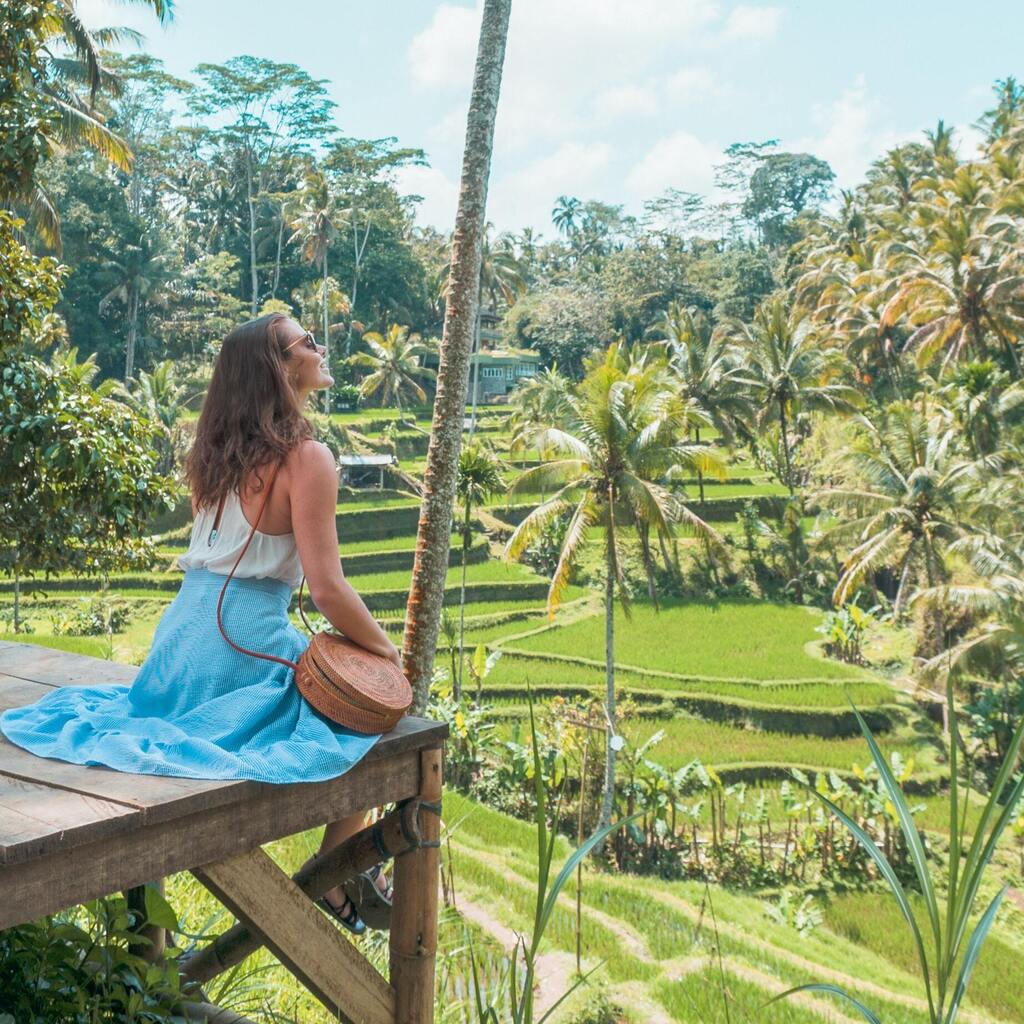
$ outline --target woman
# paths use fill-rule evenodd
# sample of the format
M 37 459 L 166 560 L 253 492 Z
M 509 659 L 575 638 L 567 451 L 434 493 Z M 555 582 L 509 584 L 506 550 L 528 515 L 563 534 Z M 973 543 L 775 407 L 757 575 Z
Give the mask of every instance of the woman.
M 61 687 L 28 707 L 12 709 L 0 716 L 0 729 L 11 741 L 39 755 L 137 773 L 212 779 L 247 779 L 278 783 L 322 780 L 340 775 L 360 760 L 379 737 L 357 734 L 317 714 L 298 692 L 290 667 L 238 653 L 222 638 L 215 619 L 218 596 L 267 497 L 258 528 L 227 589 L 222 612 L 226 634 L 241 647 L 296 661 L 309 641 L 290 624 L 286 609 L 305 572 L 312 600 L 333 626 L 358 644 L 401 665 L 400 654 L 342 574 L 335 521 L 338 478 L 333 454 L 314 439 L 312 426 L 300 411 L 311 393 L 334 384 L 323 359 L 325 351 L 306 330 L 282 314 L 271 314 L 235 327 L 223 341 L 186 465 L 194 516 L 189 550 L 177 560 L 185 574 L 181 589 L 158 623 L 150 652 L 131 686 Z M 366 926 L 342 887 L 327 892 L 319 904 L 350 930 L 360 934 Z M 333 848 L 364 826 L 361 814 L 327 824 L 319 852 Z M 378 866 L 370 874 L 385 904 L 390 901 L 390 887 Z

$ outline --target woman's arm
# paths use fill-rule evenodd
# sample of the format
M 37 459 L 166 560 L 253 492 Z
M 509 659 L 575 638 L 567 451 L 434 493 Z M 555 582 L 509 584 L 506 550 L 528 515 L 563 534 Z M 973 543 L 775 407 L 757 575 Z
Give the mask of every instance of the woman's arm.
M 375 620 L 360 597 L 344 577 L 340 559 L 335 516 L 339 481 L 334 459 L 328 448 L 316 442 L 304 442 L 289 458 L 291 518 L 299 556 L 308 581 L 310 598 L 336 629 L 364 648 L 388 658 L 401 667 L 401 656 L 386 633 Z

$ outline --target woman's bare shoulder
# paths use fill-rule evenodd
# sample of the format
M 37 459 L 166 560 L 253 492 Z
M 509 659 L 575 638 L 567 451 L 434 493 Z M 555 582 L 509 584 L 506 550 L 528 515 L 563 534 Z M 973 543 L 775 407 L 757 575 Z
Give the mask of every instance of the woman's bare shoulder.
M 337 469 L 335 457 L 330 449 L 324 443 L 310 439 L 301 442 L 289 452 L 286 463 L 290 470 L 297 470 L 303 473 L 322 473 L 326 471 L 336 473 Z

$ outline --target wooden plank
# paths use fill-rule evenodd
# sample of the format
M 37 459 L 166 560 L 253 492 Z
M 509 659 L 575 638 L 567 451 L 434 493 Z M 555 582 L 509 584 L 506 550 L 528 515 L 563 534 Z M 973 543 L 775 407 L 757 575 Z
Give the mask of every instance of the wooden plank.
M 0 775 L 0 863 L 32 858 L 65 844 L 72 845 L 80 833 L 87 833 L 91 840 L 124 831 L 125 823 L 140 816 L 136 809 L 104 799 Z
M 52 844 L 47 854 L 0 865 L 0 930 L 88 900 L 234 854 L 369 808 L 414 796 L 419 786 L 419 751 L 409 750 L 391 759 L 360 763 L 343 776 L 320 783 L 261 785 L 243 805 L 222 805 L 142 828 L 129 829 L 112 841 L 107 837 L 80 845 Z
M 257 783 L 231 781 L 194 779 L 127 773 L 99 766 L 82 766 L 55 759 L 36 756 L 12 743 L 0 733 L 0 774 L 23 779 L 127 804 L 144 812 L 143 820 L 149 824 L 216 805 L 243 800 L 256 789 Z M 0 711 L 29 704 L 52 691 L 52 687 L 0 674 Z
M 289 877 L 259 847 L 194 869 L 193 874 L 270 948 L 278 958 L 328 1010 L 350 1024 L 394 1024 L 395 991 Z
M 138 666 L 127 665 L 29 644 L 5 643 L 0 649 L 0 672 L 20 678 L 53 686 L 66 685 L 97 685 L 112 684 L 129 685 L 138 673 Z
M 433 1024 L 435 962 L 437 943 L 437 912 L 439 877 L 439 847 L 424 845 L 406 855 L 396 858 L 394 864 L 392 921 L 389 942 L 391 983 L 396 991 L 395 1024 Z M 420 751 L 420 799 L 429 802 L 440 802 L 442 795 L 442 750 Z M 437 843 L 440 832 L 440 817 L 423 810 L 420 816 L 420 834 L 424 844 Z

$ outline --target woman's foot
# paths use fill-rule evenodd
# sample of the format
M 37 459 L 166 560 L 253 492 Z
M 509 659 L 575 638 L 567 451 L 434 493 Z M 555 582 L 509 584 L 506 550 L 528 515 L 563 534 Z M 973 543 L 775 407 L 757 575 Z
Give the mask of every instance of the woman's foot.
M 338 921 L 348 930 L 354 934 L 361 935 L 366 929 L 366 925 L 360 916 L 354 903 L 346 894 L 341 904 L 337 905 L 325 894 L 317 900 L 318 905 L 328 912 L 328 914 Z
M 348 882 L 344 886 L 346 893 L 355 904 L 360 916 L 368 927 L 380 930 L 390 930 L 392 909 L 392 888 L 379 863 Z

